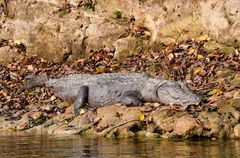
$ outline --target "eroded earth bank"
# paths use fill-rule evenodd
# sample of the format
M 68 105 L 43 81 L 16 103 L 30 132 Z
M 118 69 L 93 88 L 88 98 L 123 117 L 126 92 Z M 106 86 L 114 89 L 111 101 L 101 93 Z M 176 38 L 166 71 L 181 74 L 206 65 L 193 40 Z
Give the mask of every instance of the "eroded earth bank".
M 160 1 L 137 0 L 127 1 L 94 1 L 90 0 L 46 1 L 0 0 L 0 130 L 12 132 L 21 130 L 32 132 L 55 134 L 82 134 L 98 136 L 117 137 L 143 136 L 168 138 L 177 137 L 240 138 L 240 52 L 239 48 L 240 40 L 240 4 L 238 0 L 227 1 L 208 0 L 198 1 L 190 0 L 186 1 L 178 0 L 172 1 L 168 0 Z M 152 76 L 161 76 L 166 79 L 185 81 L 190 88 L 204 96 L 203 101 L 197 106 L 190 106 L 186 109 L 177 105 L 165 105 L 158 103 L 147 103 L 143 106 L 133 107 L 127 107 L 119 104 L 93 109 L 81 109 L 81 115 L 76 117 L 72 112 L 72 105 L 56 97 L 51 90 L 45 87 L 39 87 L 21 92 L 18 90 L 31 79 L 42 73 L 46 73 L 50 78 L 56 78 L 71 74 L 80 73 L 98 74 L 106 72 L 144 72 Z

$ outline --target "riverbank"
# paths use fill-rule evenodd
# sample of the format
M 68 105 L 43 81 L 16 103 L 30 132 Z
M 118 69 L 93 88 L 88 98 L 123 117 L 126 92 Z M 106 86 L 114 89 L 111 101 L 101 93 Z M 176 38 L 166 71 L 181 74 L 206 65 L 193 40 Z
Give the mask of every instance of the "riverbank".
M 114 50 L 108 49 L 93 52 L 89 59 L 80 59 L 76 61 L 66 61 L 56 62 L 48 61 L 38 57 L 28 56 L 24 53 L 24 47 L 10 41 L 1 41 L 1 46 L 7 47 L 20 55 L 19 59 L 7 64 L 0 66 L 0 130 L 12 132 L 17 131 L 34 131 L 39 133 L 60 134 L 74 134 L 91 135 L 109 137 L 131 137 L 136 136 L 169 138 L 174 137 L 188 138 L 193 137 L 224 138 L 240 138 L 240 59 L 239 48 L 229 53 L 223 53 L 221 50 L 207 47 L 210 39 L 189 40 L 178 43 L 172 43 L 168 45 L 162 44 L 162 48 L 157 51 L 148 51 L 129 57 L 122 61 L 114 59 Z M 55 78 L 70 74 L 81 73 L 88 73 L 92 74 L 118 72 L 144 72 L 153 76 L 161 76 L 167 79 L 185 81 L 192 90 L 203 95 L 204 99 L 200 105 L 196 106 L 191 106 L 185 109 L 177 105 L 165 105 L 154 103 L 147 103 L 143 106 L 139 107 L 127 107 L 124 105 L 115 105 L 99 108 L 93 111 L 82 109 L 81 114 L 76 118 L 72 113 L 72 108 L 70 104 L 57 98 L 50 90 L 44 87 L 40 87 L 22 92 L 17 92 L 29 79 L 43 72 L 47 73 L 49 77 Z

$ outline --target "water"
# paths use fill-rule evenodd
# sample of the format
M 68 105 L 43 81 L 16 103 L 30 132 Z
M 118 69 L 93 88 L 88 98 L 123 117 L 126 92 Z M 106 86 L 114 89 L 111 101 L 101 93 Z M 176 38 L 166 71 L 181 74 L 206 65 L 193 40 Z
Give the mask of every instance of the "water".
M 231 140 L 227 141 L 219 140 L 196 140 L 192 141 L 188 140 L 169 141 L 157 139 L 138 139 L 134 138 L 122 139 L 94 138 L 89 138 L 77 136 L 63 136 L 41 135 L 12 134 L 12 135 L 2 133 L 0 136 L 0 158 L 9 157 L 49 157 L 47 158 L 54 157 L 85 158 L 89 157 L 94 158 L 159 158 L 205 158 L 240 158 L 240 140 Z

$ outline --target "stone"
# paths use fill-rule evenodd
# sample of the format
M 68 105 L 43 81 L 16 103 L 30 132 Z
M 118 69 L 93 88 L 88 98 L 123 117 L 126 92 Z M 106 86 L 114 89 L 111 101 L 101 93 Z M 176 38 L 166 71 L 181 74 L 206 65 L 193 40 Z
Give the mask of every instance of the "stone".
M 234 134 L 236 138 L 240 138 L 240 124 L 239 124 L 235 126 L 234 129 Z
M 17 131 L 24 130 L 29 128 L 30 120 L 30 113 L 27 113 L 23 115 L 21 120 L 17 121 L 16 124 L 16 128 L 15 128 Z
M 238 11 L 240 10 L 240 1 L 236 0 L 228 1 L 229 2 L 214 0 L 206 0 L 208 1 L 203 1 L 199 3 L 201 4 L 202 22 L 204 27 L 214 39 L 216 39 L 221 42 L 230 42 L 233 44 L 239 43 L 240 33 L 239 28 L 235 27 L 240 25 L 239 24 L 240 20 Z M 229 20 L 234 20 L 233 23 L 230 23 Z M 233 32 L 233 29 L 237 29 L 235 30 Z
M 235 86 L 236 86 L 240 85 L 240 74 L 239 73 L 237 74 L 236 75 L 234 79 L 230 81 L 230 85 Z
M 17 59 L 21 58 L 21 54 L 18 54 L 18 53 L 13 50 L 15 49 L 13 49 L 9 46 L 3 46 L 5 47 L 0 47 L 0 64 L 2 64 L 6 65 L 11 62 L 15 59 Z
M 200 136 L 202 134 L 203 128 L 196 122 L 195 118 L 192 118 L 192 117 L 188 115 L 183 115 L 185 116 L 181 117 L 177 120 L 172 133 L 175 136 L 179 136 L 186 137 L 195 135 L 196 136 Z
M 144 46 L 143 41 L 144 40 L 133 38 L 135 37 L 127 36 L 129 37 L 119 39 L 115 42 L 114 43 L 113 45 L 115 46 L 115 51 L 114 58 L 115 58 L 120 60 L 132 55 L 135 55 L 141 53 L 141 50 L 142 52 Z
M 62 0 L 56 1 L 57 0 L 48 1 L 44 0 L 40 1 L 26 1 L 22 0 L 14 1 L 5 1 L 1 0 L 0 17 L 0 22 L 1 26 L 0 33 L 0 37 L 7 40 L 20 41 L 26 48 L 27 54 L 40 56 L 49 60 L 57 61 L 68 60 L 72 61 L 81 58 L 86 58 L 90 56 L 92 50 L 104 49 L 106 47 L 116 47 L 115 58 L 123 58 L 129 55 L 136 54 L 150 48 L 158 49 L 162 42 L 167 43 L 184 40 L 190 38 L 196 38 L 200 36 L 206 35 L 220 43 L 231 45 L 226 51 L 232 51 L 233 47 L 239 46 L 240 42 L 240 18 L 239 14 L 240 0 L 223 1 L 225 0 L 201 0 L 196 2 L 192 0 L 186 1 L 182 0 L 166 1 L 142 1 L 134 0 L 112 1 L 108 0 L 99 2 L 94 6 L 94 10 L 78 7 L 79 1 L 74 0 L 66 1 Z M 130 25 L 139 25 L 146 28 L 151 36 L 149 39 L 142 41 L 137 38 L 129 36 L 122 38 L 118 37 L 123 33 L 130 28 Z M 116 11 L 121 13 L 122 18 L 115 18 L 112 16 Z M 6 62 L 11 62 L 7 58 Z
M 209 51 L 219 50 L 220 53 L 224 53 L 226 54 L 233 53 L 235 51 L 235 47 L 226 45 L 227 44 L 222 44 L 215 41 L 208 41 L 208 42 L 204 44 L 204 48 L 208 50 Z
M 5 120 L 6 118 L 2 116 L 0 116 L 0 131 L 7 131 L 13 129 L 14 129 L 14 125 L 12 121 L 7 121 Z

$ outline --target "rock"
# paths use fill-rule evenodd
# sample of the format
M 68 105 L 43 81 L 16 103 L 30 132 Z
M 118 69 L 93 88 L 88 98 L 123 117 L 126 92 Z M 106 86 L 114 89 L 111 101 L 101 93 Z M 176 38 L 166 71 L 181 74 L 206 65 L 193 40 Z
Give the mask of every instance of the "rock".
M 141 112 L 141 109 L 142 111 L 144 107 L 129 107 L 118 105 L 111 105 L 113 106 L 108 106 L 100 108 L 97 109 L 98 118 L 101 118 L 101 123 L 100 121 L 99 126 L 103 126 L 106 124 L 110 125 L 111 126 L 118 125 L 125 122 L 132 120 L 136 120 L 140 119 L 138 117 Z M 106 115 L 107 114 L 109 115 Z
M 19 59 L 21 58 L 21 54 L 18 54 L 18 53 L 14 51 L 14 49 L 9 46 L 3 46 L 5 47 L 0 47 L 0 64 L 2 64 L 6 65 L 11 62 L 14 60 L 12 59 Z
M 159 127 L 162 131 L 167 132 L 173 131 L 174 125 L 174 117 L 172 116 L 169 117 L 168 115 L 168 111 L 167 110 L 163 110 L 159 109 L 159 110 L 154 111 L 152 115 L 152 118 L 155 125 Z
M 36 120 L 42 117 L 43 115 L 43 113 L 41 112 L 34 112 L 33 115 L 32 113 L 30 117 L 34 119 L 32 120 Z
M 62 125 L 60 126 L 59 126 L 56 128 L 51 132 L 52 134 L 63 135 L 69 135 L 78 134 L 79 132 L 79 130 L 75 128 L 70 127 L 66 125 Z
M 12 124 L 16 122 L 8 121 L 5 120 L 6 118 L 2 116 L 0 116 L 0 131 L 9 131 L 7 130 L 13 131 L 14 129 L 14 124 Z
M 240 98 L 231 98 L 233 99 L 228 99 L 222 102 L 221 105 L 228 107 L 234 107 L 239 109 L 240 107 Z
M 239 26 L 240 22 L 239 13 L 238 13 L 240 6 L 240 1 L 236 0 L 228 1 L 229 2 L 214 0 L 209 0 L 200 2 L 201 3 L 202 17 L 202 21 L 204 28 L 208 31 L 210 35 L 216 39 L 221 42 L 230 42 L 233 44 L 239 43 L 240 36 L 240 32 L 239 27 L 237 28 L 235 27 Z M 233 23 L 229 23 L 230 18 L 231 20 L 235 19 Z M 235 29 L 237 30 L 232 30 Z
M 226 45 L 226 44 L 217 43 L 216 41 L 207 41 L 209 42 L 205 43 L 203 47 L 207 50 L 209 51 L 218 50 L 219 50 L 220 53 L 224 53 L 226 54 L 233 53 L 235 51 L 235 47 Z
M 129 56 L 138 54 L 142 51 L 144 46 L 143 41 L 143 40 L 135 38 L 136 37 L 127 36 L 129 37 L 119 39 L 115 42 L 114 43 L 113 45 L 115 46 L 115 52 L 114 57 L 117 59 L 123 59 Z
M 199 116 L 196 118 L 191 117 L 188 113 L 183 112 L 179 112 L 169 115 L 168 114 L 168 110 L 160 109 L 155 110 L 151 115 L 153 122 L 155 125 L 155 129 L 158 128 L 158 133 L 164 133 L 160 136 L 164 138 L 179 137 L 185 137 L 183 138 L 198 136 L 214 138 L 222 138 L 226 136 L 231 137 L 233 129 L 236 124 L 238 124 L 240 118 L 240 114 L 234 106 L 238 105 L 239 102 L 234 99 L 230 101 L 223 102 L 223 103 L 220 109 L 216 112 L 207 112 L 205 111 L 199 112 Z
M 160 137 L 160 134 L 156 133 L 149 132 L 145 131 L 139 131 L 137 134 L 137 136 L 142 137 L 152 138 L 156 138 Z
M 234 129 L 234 134 L 236 138 L 240 138 L 240 124 L 239 124 L 235 126 Z
M 41 111 L 43 111 L 49 113 L 53 111 L 53 106 L 49 105 L 44 105 L 40 107 Z M 51 99 L 51 98 L 50 97 L 50 99 Z
M 75 131 L 75 133 L 77 133 L 75 129 L 73 128 L 75 130 L 72 130 L 69 128 L 67 128 L 69 123 L 69 121 L 70 123 L 72 119 L 73 121 L 73 114 L 65 113 L 63 114 L 61 114 L 54 117 L 53 118 L 46 121 L 45 121 L 43 125 L 39 125 L 42 127 L 41 130 L 41 131 L 45 131 L 44 132 L 52 134 L 57 133 L 61 134 L 66 133 L 66 134 L 68 133 L 72 133 L 73 135 L 73 131 Z
M 91 17 L 93 20 L 91 24 L 86 28 L 86 32 L 85 34 L 86 38 L 84 42 L 86 51 L 87 53 L 98 50 L 103 49 L 106 47 L 113 47 L 115 42 L 120 34 L 125 31 L 126 28 L 127 30 L 127 26 L 125 25 L 121 25 L 116 22 L 115 22 L 107 17 L 104 18 L 104 16 L 108 16 L 106 15 L 102 15 L 103 17 L 99 16 L 95 16 L 91 15 Z
M 68 106 L 65 111 L 66 114 L 73 114 L 73 108 L 70 106 Z
M 134 137 L 136 134 L 134 132 L 130 131 L 125 128 L 117 128 L 111 131 L 111 132 L 106 135 L 105 136 L 109 138 L 125 138 Z
M 142 110 L 143 112 L 144 107 L 129 107 L 117 105 L 111 105 L 113 106 L 109 106 L 98 108 L 96 114 L 90 111 L 88 111 L 84 114 L 80 115 L 70 122 L 66 127 L 62 127 L 56 131 L 54 132 L 56 132 L 64 133 L 64 128 L 65 128 L 67 133 L 72 132 L 85 134 L 88 133 L 96 135 L 98 135 L 110 137 L 116 137 L 114 136 L 122 137 L 126 137 L 131 135 L 135 135 L 136 134 L 132 131 L 132 126 L 136 127 L 135 126 L 139 119 L 138 117 L 141 112 Z
M 149 48 L 159 48 L 162 42 L 166 43 L 183 40 L 190 38 L 196 38 L 200 36 L 207 35 L 221 43 L 234 46 L 240 45 L 240 23 L 239 12 L 240 4 L 239 0 L 223 1 L 225 0 L 202 0 L 197 2 L 192 0 L 186 1 L 182 0 L 166 1 L 147 1 L 149 2 L 135 0 L 129 1 L 125 0 L 121 1 L 112 1 L 108 0 L 99 2 L 94 6 L 94 10 L 79 8 L 78 1 L 36 1 L 32 2 L 21 0 L 16 1 L 1 1 L 0 16 L 0 22 L 1 26 L 0 33 L 0 37 L 7 40 L 20 41 L 26 48 L 27 54 L 39 56 L 53 61 L 72 60 L 85 57 L 89 57 L 91 50 L 102 49 L 106 47 L 116 47 L 115 58 L 122 58 L 142 51 Z M 141 25 L 148 29 L 151 35 L 150 39 L 143 41 L 134 38 L 130 36 L 118 39 L 120 35 L 130 28 L 130 25 Z M 121 13 L 120 19 L 111 15 L 116 12 Z M 233 47 L 229 48 L 227 51 L 232 51 Z M 9 62 L 9 57 L 5 62 Z
M 67 126 L 73 128 L 74 130 L 74 128 L 78 130 L 78 133 L 85 133 L 86 131 L 87 130 L 92 128 L 93 126 L 93 124 L 92 124 L 94 120 L 95 116 L 93 113 L 94 112 L 87 111 L 89 112 L 82 114 L 84 115 L 80 115 L 72 120 L 68 125 L 67 123 Z
M 22 130 L 26 130 L 26 129 L 30 128 L 31 119 L 30 121 L 31 117 L 30 119 L 30 113 L 27 113 L 23 115 L 21 120 L 17 121 L 16 124 L 16 128 L 14 128 L 18 131 Z
M 217 78 L 225 78 L 230 79 L 234 77 L 235 73 L 233 70 L 228 69 L 224 69 L 217 72 Z
M 54 134 L 54 131 L 58 129 L 60 126 L 55 124 L 51 126 L 50 125 L 47 129 L 46 127 L 46 133 L 50 134 Z
M 32 134 L 47 134 L 47 133 L 44 127 L 42 126 L 44 125 L 38 125 L 40 126 L 35 126 L 32 128 L 31 128 L 24 130 L 24 132 Z
M 222 125 L 223 127 L 222 121 L 218 113 L 212 112 L 200 112 L 199 115 L 198 119 L 199 119 L 202 124 L 202 125 L 204 129 L 203 134 L 202 132 L 202 136 L 209 137 L 218 137 L 220 136 L 221 138 L 220 132 L 225 132 L 223 131 L 219 131 L 222 130 Z
M 238 74 L 240 73 L 236 74 L 234 79 L 230 81 L 230 85 L 237 86 L 239 86 L 240 84 L 240 74 Z
M 168 116 L 168 112 L 167 110 L 163 110 L 159 109 L 161 110 L 157 110 L 152 114 L 154 124 L 164 133 L 166 133 L 163 137 L 167 136 L 168 137 L 174 137 L 178 136 L 183 137 L 200 136 L 202 133 L 203 129 L 201 125 L 197 122 L 195 118 L 193 118 L 189 115 L 183 112 L 179 112 L 171 116 Z
M 203 129 L 201 125 L 197 123 L 197 121 L 195 119 L 188 115 L 183 115 L 185 116 L 181 117 L 177 120 L 176 121 L 175 125 L 173 129 L 172 135 L 175 136 L 189 137 L 194 136 L 201 136 Z

